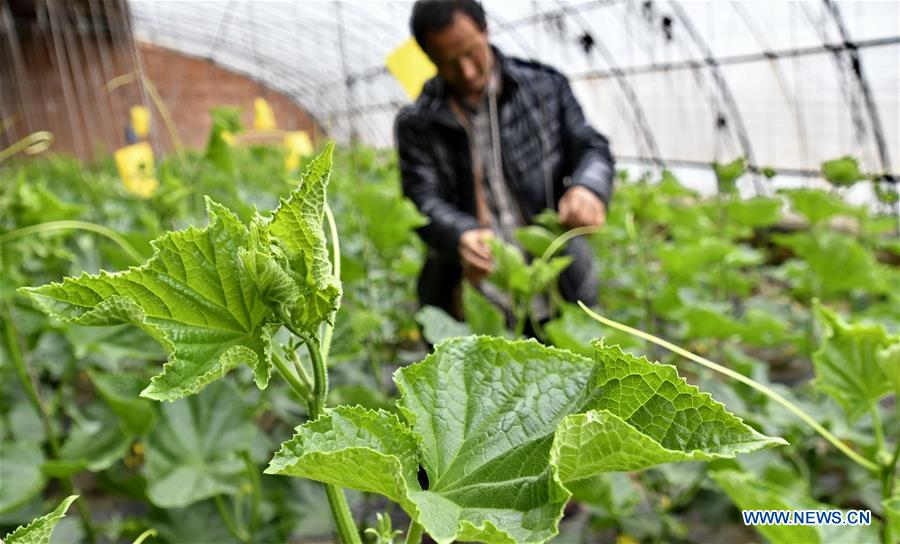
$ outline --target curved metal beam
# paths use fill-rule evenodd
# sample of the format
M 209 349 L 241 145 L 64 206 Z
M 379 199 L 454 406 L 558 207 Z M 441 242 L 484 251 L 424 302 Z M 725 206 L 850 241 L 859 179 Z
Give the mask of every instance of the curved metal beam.
M 660 152 L 655 137 L 651 131 L 639 99 L 622 71 L 617 65 L 602 39 L 594 37 L 594 33 L 590 31 L 590 27 L 579 12 L 570 13 L 566 12 L 566 6 L 562 4 L 561 0 L 557 0 L 563 12 L 574 18 L 576 23 L 582 31 L 595 38 L 593 44 L 610 69 L 617 83 L 629 102 L 634 120 L 648 150 L 653 163 L 660 168 L 664 168 L 665 164 L 660 157 Z
M 684 26 L 689 35 L 703 54 L 705 63 L 709 69 L 732 119 L 734 129 L 743 152 L 747 159 L 748 166 L 752 171 L 757 167 L 752 145 L 748 136 L 742 115 L 737 106 L 730 88 L 711 50 L 690 19 L 676 0 L 670 0 L 669 3 L 675 14 Z M 753 181 L 757 194 L 764 194 L 764 188 L 758 179 L 754 178 Z
M 870 123 L 870 127 L 876 143 L 882 168 L 885 173 L 892 173 L 890 160 L 877 107 L 873 99 L 868 80 L 864 73 L 858 50 L 848 33 L 842 16 L 836 4 L 831 0 L 823 0 L 828 12 L 831 16 L 845 45 L 844 54 L 849 57 L 851 70 L 864 100 Z

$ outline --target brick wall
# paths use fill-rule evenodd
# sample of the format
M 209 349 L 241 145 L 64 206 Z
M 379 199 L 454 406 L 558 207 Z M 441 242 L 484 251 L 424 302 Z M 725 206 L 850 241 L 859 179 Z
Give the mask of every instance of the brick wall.
M 172 151 L 172 140 L 155 107 L 136 82 L 125 82 L 110 90 L 105 84 L 117 77 L 135 73 L 135 65 L 139 62 L 148 78 L 154 83 L 174 120 L 181 139 L 186 147 L 203 148 L 210 126 L 209 108 L 220 105 L 230 105 L 242 108 L 244 126 L 252 126 L 253 100 L 258 96 L 265 98 L 273 108 L 279 128 L 294 130 L 311 130 L 314 136 L 318 133 L 309 114 L 286 96 L 266 88 L 248 77 L 221 68 L 204 59 L 192 58 L 174 51 L 142 43 L 135 46 L 129 36 L 123 33 L 100 37 L 88 34 L 81 34 L 61 23 L 52 28 L 53 32 L 31 32 L 17 37 L 16 47 L 0 47 L 0 120 L 9 127 L 0 133 L 0 149 L 35 131 L 48 130 L 54 134 L 53 152 L 71 153 L 87 161 L 99 153 L 108 153 L 125 144 L 125 127 L 130 106 L 145 103 L 153 112 L 151 141 L 158 154 Z

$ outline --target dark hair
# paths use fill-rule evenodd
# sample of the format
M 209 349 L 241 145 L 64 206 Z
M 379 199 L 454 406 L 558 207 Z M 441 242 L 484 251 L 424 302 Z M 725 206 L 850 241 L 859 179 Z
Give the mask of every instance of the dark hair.
M 413 8 L 410 23 L 411 31 L 420 47 L 425 50 L 425 39 L 428 33 L 434 31 L 440 31 L 450 26 L 456 13 L 460 12 L 471 18 L 479 29 L 483 31 L 487 31 L 487 23 L 485 13 L 481 3 L 475 0 L 417 0 Z

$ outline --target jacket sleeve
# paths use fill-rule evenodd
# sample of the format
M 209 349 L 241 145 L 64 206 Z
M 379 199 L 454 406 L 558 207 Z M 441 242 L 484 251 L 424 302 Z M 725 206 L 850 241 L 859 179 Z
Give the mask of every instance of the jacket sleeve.
M 557 73 L 561 113 L 561 134 L 564 153 L 571 167 L 572 185 L 584 186 L 596 194 L 608 208 L 613 191 L 613 183 L 615 175 L 615 166 L 607 138 L 598 132 L 588 123 L 567 79 L 561 74 Z
M 431 222 L 418 230 L 424 242 L 436 250 L 442 259 L 454 262 L 458 261 L 458 241 L 463 232 L 480 227 L 479 223 L 472 215 L 461 210 L 454 204 L 446 200 L 442 193 L 440 175 L 435 159 L 428 150 L 429 138 L 418 124 L 414 114 L 404 110 L 398 114 L 395 124 L 395 136 L 398 153 L 398 160 L 403 192 Z

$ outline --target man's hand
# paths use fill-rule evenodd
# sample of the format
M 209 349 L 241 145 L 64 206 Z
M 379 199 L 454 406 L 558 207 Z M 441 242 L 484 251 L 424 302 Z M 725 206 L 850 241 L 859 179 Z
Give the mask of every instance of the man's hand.
M 562 224 L 570 228 L 575 228 L 585 226 L 603 226 L 606 220 L 606 210 L 603 201 L 590 190 L 582 186 L 573 186 L 566 191 L 559 202 L 559 217 Z
M 458 249 L 464 276 L 474 284 L 478 283 L 491 272 L 493 264 L 491 250 L 486 241 L 494 236 L 490 229 L 469 229 L 460 236 Z

